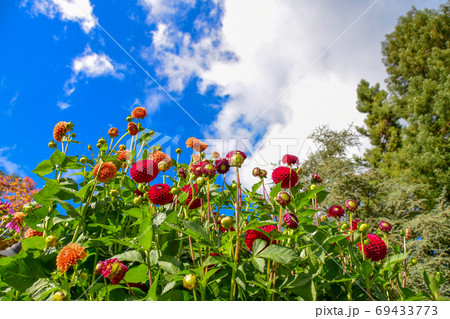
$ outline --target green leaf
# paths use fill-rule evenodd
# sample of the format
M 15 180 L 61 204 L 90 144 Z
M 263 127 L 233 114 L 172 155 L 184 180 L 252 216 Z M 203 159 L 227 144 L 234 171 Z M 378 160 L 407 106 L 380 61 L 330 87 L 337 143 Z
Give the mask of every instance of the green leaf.
M 433 275 L 424 270 L 423 273 L 423 277 L 426 285 L 431 293 L 431 294 L 435 299 L 437 297 L 437 293 L 439 289 L 440 286 L 438 282 Z
M 283 264 L 288 264 L 292 261 L 298 258 L 298 257 L 294 250 L 281 246 L 273 244 L 271 245 L 270 245 L 265 249 L 257 255 L 258 257 L 270 259 Z
M 371 274 L 372 274 L 373 270 L 373 266 L 372 265 L 369 261 L 365 260 L 361 265 L 361 270 L 364 277 L 364 278 L 369 279 Z
M 26 251 L 26 250 L 31 249 L 35 249 L 40 250 L 44 249 L 46 245 L 45 240 L 43 237 L 39 236 L 36 236 L 28 238 L 22 240 L 22 249 Z
M 46 297 L 46 296 L 57 288 L 54 282 L 47 278 L 42 278 L 38 280 L 32 285 L 32 286 L 27 289 L 26 289 L 25 293 L 30 296 L 33 300 L 39 300 Z
M 270 192 L 270 199 L 273 200 L 281 190 L 281 183 L 283 182 L 279 182 L 278 184 L 274 186 Z
M 149 290 L 147 297 L 147 300 L 151 300 L 156 301 L 158 300 L 157 295 L 157 287 L 160 273 L 161 269 L 159 269 L 155 279 L 154 278 L 153 283 Z
M 256 269 L 262 273 L 264 273 L 265 265 L 265 260 L 261 258 L 255 257 L 257 258 L 251 258 L 250 260 L 252 264 Z
M 66 159 L 66 155 L 57 149 L 56 149 L 52 155 L 51 155 L 50 159 L 53 164 L 58 165 L 62 165 L 65 159 Z
M 256 192 L 260 187 L 262 184 L 262 179 L 261 181 L 257 183 L 252 186 L 252 193 L 256 193 Z
M 150 249 L 153 235 L 153 223 L 151 217 L 149 216 L 143 220 L 139 228 L 139 238 L 138 243 L 142 246 L 144 250 L 146 250 Z
M 131 268 L 128 270 L 124 278 L 127 282 L 135 283 L 144 282 L 148 280 L 148 269 L 147 265 L 143 264 L 140 264 L 139 266 Z
M 21 292 L 26 292 L 26 290 L 33 286 L 38 279 L 43 278 L 48 278 L 44 268 L 39 260 L 35 259 L 31 256 L 26 256 L 28 257 L 13 260 L 7 264 L 0 266 L 0 273 L 3 281 Z
M 401 254 L 391 255 L 387 261 L 385 262 L 381 271 L 381 272 L 388 271 L 392 271 L 394 265 L 403 261 L 408 257 L 409 253 L 403 253 Z
M 56 168 L 50 160 L 44 160 L 36 166 L 36 167 L 32 172 L 40 176 L 43 176 L 48 174 L 52 172 Z
M 91 180 L 78 191 L 75 195 L 83 201 L 88 195 L 86 194 L 90 194 L 92 188 L 95 182 L 95 180 Z
M 112 257 L 112 258 L 116 258 L 120 261 L 127 261 L 143 263 L 145 262 L 144 259 L 139 251 L 135 250 L 130 250 L 123 253 L 119 254 L 118 254 Z
M 141 219 L 143 216 L 143 214 L 140 208 L 135 207 L 133 208 L 122 211 L 129 216 L 139 219 Z
M 209 235 L 209 234 L 207 230 L 205 227 L 193 221 L 185 220 L 183 220 L 183 223 L 186 228 L 194 233 L 196 238 L 200 238 L 200 237 L 204 239 L 208 242 L 210 242 Z
M 256 239 L 253 244 L 252 251 L 253 256 L 255 256 L 259 253 L 267 246 L 267 242 L 264 240 L 260 239 Z
M 86 248 L 97 247 L 105 247 L 109 246 L 113 243 L 109 237 L 102 237 L 100 238 L 92 239 L 84 243 L 83 246 L 88 247 Z
M 169 272 L 171 274 L 177 274 L 180 272 L 180 268 L 181 264 L 175 257 L 164 255 L 163 255 L 159 258 L 158 263 L 158 265 L 165 271 Z
M 265 226 L 268 225 L 277 225 L 277 222 L 272 220 L 269 220 L 263 221 L 256 220 L 251 222 L 246 226 L 245 225 L 243 232 L 248 231 L 246 230 L 256 229 L 259 227 Z

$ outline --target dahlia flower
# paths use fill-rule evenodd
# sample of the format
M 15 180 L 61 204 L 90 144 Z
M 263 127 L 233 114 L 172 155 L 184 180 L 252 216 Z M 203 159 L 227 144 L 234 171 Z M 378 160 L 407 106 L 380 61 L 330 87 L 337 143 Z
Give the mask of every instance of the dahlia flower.
M 102 275 L 104 278 L 108 278 L 113 285 L 119 284 L 121 280 L 125 277 L 126 272 L 128 271 L 128 267 L 126 266 L 116 258 L 110 259 L 103 261 L 98 262 L 95 269 L 95 273 Z
M 296 171 L 288 167 L 283 167 L 283 166 L 275 169 L 272 173 L 272 179 L 275 184 L 277 184 L 281 182 L 281 187 L 284 188 L 290 188 L 294 186 L 295 186 L 298 181 L 298 175 Z
M 71 265 L 77 265 L 77 260 L 83 259 L 87 256 L 84 247 L 77 243 L 70 243 L 61 249 L 56 258 L 56 262 L 57 268 L 61 273 L 65 273 Z

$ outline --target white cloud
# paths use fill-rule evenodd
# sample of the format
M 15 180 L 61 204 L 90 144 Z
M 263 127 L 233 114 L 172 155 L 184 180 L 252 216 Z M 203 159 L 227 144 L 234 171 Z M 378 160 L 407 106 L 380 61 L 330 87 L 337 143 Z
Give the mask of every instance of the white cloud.
M 64 21 L 71 21 L 79 23 L 85 33 L 89 33 L 91 29 L 95 26 L 95 22 L 97 18 L 93 15 L 93 7 L 89 0 L 32 0 L 31 11 L 33 15 L 43 14 L 52 19 L 56 17 L 59 14 L 60 19 Z M 26 6 L 30 0 L 24 0 L 21 5 Z
M 75 85 L 79 78 L 94 78 L 104 76 L 112 76 L 121 80 L 124 76 L 121 71 L 125 69 L 125 66 L 113 62 L 112 59 L 103 53 L 99 54 L 91 51 L 89 45 L 82 54 L 74 59 L 72 62 L 71 68 L 73 72 L 72 77 L 65 82 L 64 88 L 66 95 L 71 95 L 75 89 Z
M 1 147 L 0 150 L 0 167 L 4 170 L 5 170 L 8 175 L 13 174 L 13 173 L 22 177 L 26 175 L 24 171 L 19 167 L 21 166 L 17 164 L 10 161 L 7 156 L 4 156 L 3 153 L 10 150 L 14 149 L 15 147 L 11 148 L 7 147 Z
M 139 0 L 138 2 L 148 13 L 147 17 L 147 21 L 152 22 L 161 20 L 165 18 L 171 18 L 175 13 L 179 14 L 183 11 L 187 11 L 194 7 L 196 2 L 195 0 Z
M 200 93 L 212 87 L 219 96 L 227 96 L 227 100 L 221 107 L 216 119 L 204 134 L 211 138 L 241 138 L 218 143 L 225 153 L 234 147 L 243 148 L 248 144 L 259 151 L 246 161 L 248 166 L 266 165 L 266 169 L 272 167 L 269 163 L 277 163 L 285 152 L 299 154 L 302 159 L 315 150 L 315 146 L 305 139 L 316 126 L 329 124 L 332 129 L 343 129 L 351 123 L 362 125 L 364 116 L 356 110 L 356 87 L 363 77 L 372 83 L 383 82 L 386 75 L 381 59 L 381 43 L 385 38 L 385 34 L 392 32 L 399 16 L 404 14 L 414 5 L 420 8 L 426 5 L 419 1 L 399 2 L 394 4 L 379 1 L 324 54 L 327 49 L 356 18 L 372 4 L 374 0 L 337 2 L 330 0 L 324 1 L 224 0 L 218 3 L 223 14 L 217 27 L 205 24 L 199 17 L 194 25 L 205 28 L 203 38 L 193 41 L 189 33 L 183 33 L 176 28 L 176 17 L 180 15 L 176 11 L 171 21 L 167 16 L 171 10 L 165 9 L 164 24 L 159 24 L 153 35 L 153 53 L 150 57 L 159 61 L 158 75 L 168 77 L 170 90 L 182 92 L 190 79 L 197 77 Z M 252 126 L 252 124 L 270 105 L 269 110 Z M 440 1 L 433 1 L 425 4 L 437 7 Z M 247 169 L 248 174 L 243 180 L 250 180 L 251 169 Z M 253 146 L 254 138 L 261 138 L 260 143 Z M 233 52 L 231 60 L 227 52 Z
M 70 107 L 70 106 L 71 105 L 66 102 L 59 101 L 58 100 L 57 105 L 61 110 L 64 110 Z

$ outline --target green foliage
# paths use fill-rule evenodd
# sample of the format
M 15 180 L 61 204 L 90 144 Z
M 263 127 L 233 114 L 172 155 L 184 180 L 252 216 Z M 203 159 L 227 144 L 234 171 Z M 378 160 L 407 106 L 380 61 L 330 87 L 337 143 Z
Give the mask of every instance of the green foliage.
M 450 122 L 450 71 L 448 67 L 450 52 L 448 45 L 450 30 L 449 2 L 440 6 L 440 10 L 418 10 L 414 8 L 404 17 L 400 17 L 394 32 L 386 36 L 386 41 L 382 43 L 383 60 L 388 74 L 387 90 L 381 90 L 379 84 L 371 87 L 367 81 L 362 80 L 358 87 L 358 96 L 357 109 L 366 115 L 366 128 L 359 128 L 359 131 L 369 138 L 373 147 L 367 151 L 365 157 L 372 167 L 380 168 L 383 173 L 393 177 L 402 178 L 408 183 L 421 184 L 428 200 L 428 209 L 432 206 L 435 200 L 441 193 L 444 187 L 450 184 L 448 171 L 450 159 L 450 149 L 448 135 L 448 126 Z

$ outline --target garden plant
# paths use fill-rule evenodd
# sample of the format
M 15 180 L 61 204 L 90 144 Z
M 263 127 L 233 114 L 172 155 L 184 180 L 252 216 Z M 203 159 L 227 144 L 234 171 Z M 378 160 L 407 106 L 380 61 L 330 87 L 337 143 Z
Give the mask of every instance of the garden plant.
M 405 243 L 414 237 L 414 230 L 400 229 L 402 245 L 388 242 L 386 234 L 393 228 L 388 221 L 380 220 L 376 223 L 365 222 L 358 212 L 361 204 L 356 197 L 326 207 L 320 206 L 327 196 L 329 188 L 318 174 L 304 174 L 296 156 L 285 154 L 271 175 L 257 167 L 242 167 L 248 155 L 238 149 L 222 155 L 216 152 L 206 156 L 207 144 L 194 137 L 188 139 L 185 146 L 176 149 L 174 159 L 159 146 L 150 146 L 154 132 L 141 126 L 141 120 L 147 116 L 146 108 L 136 107 L 120 128 L 108 129 L 109 139 L 100 138 L 94 147 L 88 146 L 86 155 L 72 155 L 70 146 L 75 142 L 74 123 L 62 121 L 56 124 L 49 145 L 54 151 L 50 158 L 38 163 L 33 172 L 45 180 L 45 186 L 18 207 L 6 200 L 0 205 L 2 240 L 16 245 L 1 251 L 0 261 L 0 300 L 156 300 L 160 301 L 177 300 L 268 300 L 440 300 L 439 289 L 444 282 L 442 274 L 423 271 L 423 279 L 428 290 L 418 291 L 407 286 L 408 270 L 416 265 Z M 240 176 L 242 169 L 251 169 L 255 183 L 248 189 L 242 186 Z M 179 162 L 181 152 L 192 153 L 189 163 Z

